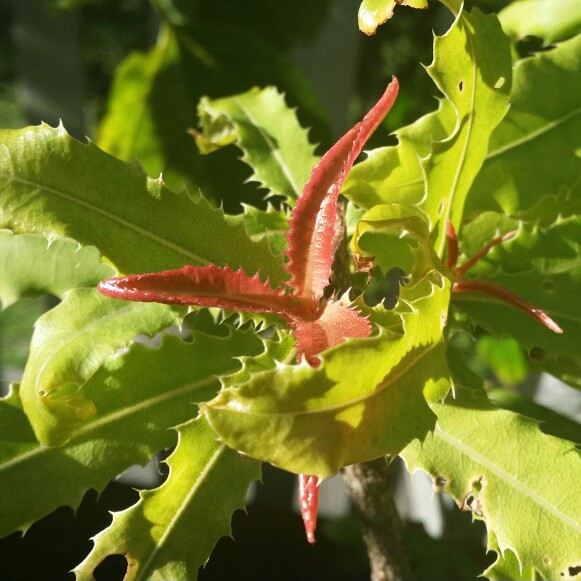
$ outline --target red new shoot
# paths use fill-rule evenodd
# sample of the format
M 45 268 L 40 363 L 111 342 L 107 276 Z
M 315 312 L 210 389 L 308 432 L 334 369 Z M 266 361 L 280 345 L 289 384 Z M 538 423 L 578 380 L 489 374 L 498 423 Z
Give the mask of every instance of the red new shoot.
M 455 230 L 452 224 L 448 222 L 446 232 L 448 247 L 446 266 L 452 270 L 454 277 L 452 291 L 456 293 L 470 293 L 483 294 L 504 302 L 522 311 L 537 320 L 547 328 L 556 333 L 563 333 L 562 328 L 541 309 L 530 304 L 517 295 L 502 286 L 490 282 L 475 280 L 462 280 L 465 273 L 493 248 L 499 244 L 514 237 L 517 232 L 509 232 L 494 239 L 482 249 L 460 266 L 456 265 L 458 257 L 458 242 Z
M 305 359 L 312 367 L 320 364 L 318 354 L 353 337 L 368 337 L 371 331 L 370 323 L 353 307 L 336 298 L 324 299 L 324 291 L 329 283 L 334 255 L 335 220 L 338 197 L 342 186 L 352 166 L 366 142 L 392 107 L 398 93 L 398 83 L 395 76 L 381 98 L 365 117 L 341 138 L 323 157 L 313 170 L 297 202 L 289 223 L 287 258 L 286 268 L 291 277 L 284 288 L 273 289 L 268 283 L 261 282 L 258 273 L 251 277 L 242 270 L 233 270 L 228 266 L 186 266 L 178 270 L 111 278 L 100 283 L 99 290 L 106 295 L 126 300 L 159 302 L 169 304 L 208 306 L 257 313 L 276 313 L 286 320 L 296 340 L 297 360 Z M 317 476 L 299 475 L 300 504 L 309 542 L 314 542 L 320 480 Z

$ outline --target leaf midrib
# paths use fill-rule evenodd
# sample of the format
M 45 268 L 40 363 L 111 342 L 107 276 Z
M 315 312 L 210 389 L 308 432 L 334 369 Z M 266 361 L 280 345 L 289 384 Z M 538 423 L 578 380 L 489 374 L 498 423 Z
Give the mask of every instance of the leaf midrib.
M 333 412 L 345 409 L 353 406 L 368 399 L 376 396 L 397 381 L 415 365 L 435 348 L 442 344 L 440 341 L 435 341 L 420 351 L 416 357 L 412 357 L 408 362 L 395 373 L 390 372 L 397 366 L 399 362 L 395 364 L 387 374 L 385 380 L 378 383 L 373 391 L 359 396 L 355 398 L 335 404 L 316 409 L 292 411 L 288 411 L 274 414 L 271 412 L 260 412 L 252 411 L 250 415 L 262 417 L 266 417 L 276 415 L 277 417 L 290 416 L 294 417 Z M 238 413 L 242 413 L 238 410 L 234 410 L 227 404 L 223 409 Z
M 220 444 L 219 446 L 205 465 L 204 468 L 183 500 L 179 509 L 175 512 L 165 530 L 159 541 L 155 546 L 144 565 L 140 568 L 138 577 L 136 577 L 136 581 L 140 579 L 148 579 L 148 569 L 163 546 L 177 525 L 178 522 L 187 509 L 190 502 L 204 482 L 207 476 L 211 471 L 222 455 L 227 449 L 224 444 Z
M 74 431 L 71 437 L 64 447 L 69 447 L 73 445 L 80 444 L 79 440 L 94 431 L 132 414 L 156 405 L 163 402 L 182 395 L 190 391 L 195 391 L 218 381 L 217 377 L 212 376 L 187 384 L 132 405 L 105 415 Z M 44 452 L 58 449 L 39 444 L 37 447 L 25 453 L 0 464 L 0 472 L 34 456 Z M 240 368 L 234 368 L 223 372 L 223 375 L 228 375 L 236 372 Z
M 202 266 L 209 265 L 209 261 L 192 252 L 157 235 L 131 222 L 126 219 L 111 213 L 98 206 L 86 201 L 74 197 L 60 190 L 32 181 L 21 178 L 14 175 L 4 174 L 0 174 L 0 179 L 16 182 L 29 187 L 40 189 L 57 196 L 67 201 L 94 212 L 115 223 L 157 243 L 193 261 Z
M 575 521 L 552 505 L 546 500 L 499 466 L 475 450 L 445 431 L 440 424 L 440 429 L 435 432 L 435 437 L 442 439 L 452 446 L 457 448 L 471 460 L 475 460 L 514 488 L 531 498 L 558 518 L 567 524 L 576 531 L 581 533 L 581 524 Z
M 267 147 L 277 162 L 295 194 L 297 198 L 301 193 L 301 191 L 290 168 L 268 135 L 250 112 L 239 99 L 233 99 L 236 104 L 247 117 L 264 141 Z M 260 175 L 258 170 L 254 167 L 255 175 Z
M 469 41 L 472 66 L 472 82 L 473 90 L 471 96 L 470 111 L 468 117 L 466 135 L 454 176 L 448 198 L 448 202 L 445 215 L 442 220 L 443 225 L 449 223 L 454 199 L 457 190 L 461 175 L 463 171 L 468 150 L 468 145 L 471 140 L 475 114 L 474 116 L 477 86 L 477 73 L 476 60 L 474 57 L 474 43 L 472 34 L 466 34 Z M 439 257 L 443 255 L 447 241 L 446 236 L 441 236 L 440 247 L 438 253 Z M 458 120 L 458 125 L 457 130 L 461 131 L 461 119 L 457 110 Z M 445 228 L 441 228 L 441 232 L 445 232 Z
M 486 162 L 495 157 L 503 154 L 510 150 L 521 146 L 540 137 L 546 133 L 555 129 L 580 114 L 581 114 L 581 106 L 578 109 L 574 110 L 567 114 L 550 122 L 536 130 L 497 149 L 489 153 L 484 160 Z

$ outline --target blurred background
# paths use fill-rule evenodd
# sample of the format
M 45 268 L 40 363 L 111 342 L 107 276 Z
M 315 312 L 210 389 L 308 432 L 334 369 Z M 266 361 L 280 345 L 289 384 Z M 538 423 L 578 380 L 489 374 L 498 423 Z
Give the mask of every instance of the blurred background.
M 235 213 L 243 202 L 261 206 L 263 197 L 254 183 L 244 183 L 250 172 L 237 158 L 240 154 L 232 147 L 202 158 L 184 128 L 197 127 L 196 108 L 200 96 L 221 97 L 268 84 L 279 86 L 322 152 L 375 102 L 394 73 L 398 75 L 402 89 L 396 105 L 368 147 L 395 142 L 389 133 L 436 108 L 436 88 L 421 66 L 431 62 L 433 32 L 443 33 L 452 21 L 449 12 L 434 0 L 424 12 L 398 6 L 396 17 L 370 38 L 357 31 L 358 0 L 135 0 L 0 0 L 0 128 L 14 128 L 45 122 L 54 126 L 60 122 L 78 140 L 90 139 L 112 154 L 128 161 L 137 157 L 153 178 L 162 172 L 169 187 L 180 188 L 184 183 L 193 197 L 200 191 L 213 202 Z M 323 487 L 317 545 L 306 544 L 297 504 L 294 477 L 265 465 L 263 482 L 250 489 L 248 512 L 234 514 L 233 539 L 221 539 L 208 566 L 199 573 L 202 580 L 327 579 L 356 581 L 369 578 L 369 567 L 358 524 L 340 477 L 327 481 Z M 110 511 L 123 509 L 138 499 L 133 487 L 152 488 L 163 482 L 164 466 L 156 459 L 146 467 L 134 467 L 109 485 L 101 495 L 89 490 L 79 509 L 61 508 L 32 527 L 23 538 L 17 533 L 0 540 L 0 581 L 74 579 L 69 572 L 90 550 L 89 538 L 110 523 Z M 494 559 L 484 554 L 484 526 L 456 508 L 449 498 L 433 495 L 429 478 L 419 472 L 409 477 L 398 460 L 393 463 L 398 508 L 405 521 L 411 556 L 420 579 L 473 580 Z M 581 417 L 581 400 L 571 399 L 573 391 L 550 378 L 529 374 L 525 355 L 515 343 L 483 335 L 477 341 L 458 339 L 459 345 L 470 356 L 471 366 L 495 386 L 527 394 L 573 419 Z M 10 382 L 20 380 L 35 319 L 56 303 L 54 297 L 30 297 L 0 312 L 0 392 L 5 393 Z M 98 580 L 122 579 L 124 559 L 111 557 L 96 572 Z M 507 0 L 476 2 L 484 10 L 498 10 Z

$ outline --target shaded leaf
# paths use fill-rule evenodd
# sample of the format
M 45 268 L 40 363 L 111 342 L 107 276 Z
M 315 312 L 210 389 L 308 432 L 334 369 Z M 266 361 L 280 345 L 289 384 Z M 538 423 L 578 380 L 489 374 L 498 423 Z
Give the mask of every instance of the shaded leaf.
M 0 131 L 3 145 L 0 149 L 0 224 L 19 232 L 35 232 L 51 238 L 70 236 L 82 244 L 93 245 L 123 273 L 178 268 L 188 263 L 203 265 L 211 263 L 222 265 L 227 262 L 233 268 L 241 267 L 253 274 L 259 270 L 276 284 L 285 277 L 280 258 L 273 257 L 265 241 L 252 243 L 241 225 L 237 227 L 227 223 L 221 210 L 211 208 L 204 199 L 194 202 L 184 193 L 174 194 L 159 181 L 148 179 L 138 165 L 121 162 L 103 152 L 92 144 L 84 145 L 72 139 L 62 127 L 54 129 L 46 125 L 32 128 Z M 216 244 L 215 239 L 228 239 L 229 245 Z
M 163 581 L 169 579 L 196 579 L 199 568 L 206 563 L 215 544 L 220 537 L 231 534 L 230 520 L 233 512 L 245 506 L 246 493 L 251 481 L 260 478 L 261 471 L 259 463 L 241 457 L 223 444 L 216 441 L 214 433 L 202 417 L 177 427 L 178 445 L 167 461 L 170 471 L 169 477 L 159 488 L 140 492 L 139 502 L 126 510 L 114 514 L 112 524 L 94 538 L 95 545 L 87 558 L 74 570 L 78 580 L 93 579 L 93 570 L 110 554 L 123 554 L 128 562 L 127 581 L 142 579 Z M 212 519 L 206 518 L 210 512 Z
M 16 390 L 7 398 L 0 399 L 0 478 L 5 488 L 0 498 L 0 536 L 28 526 L 61 505 L 77 506 L 88 489 L 102 490 L 110 480 L 133 464 L 144 464 L 159 450 L 176 444 L 176 432 L 167 428 L 194 418 L 198 410 L 194 404 L 212 398 L 220 386 L 215 374 L 237 373 L 241 365 L 232 358 L 260 354 L 262 347 L 261 341 L 251 332 L 232 332 L 228 337 L 219 337 L 194 332 L 193 342 L 185 342 L 174 336 L 165 336 L 159 348 L 153 349 L 137 343 L 132 343 L 127 352 L 106 358 L 102 366 L 83 386 L 83 396 L 94 403 L 97 412 L 72 433 L 68 442 L 60 447 L 47 447 L 38 442 L 22 409 Z M 23 501 L 33 497 L 35 502 Z
M 435 481 L 437 490 L 451 494 L 461 508 L 472 511 L 474 517 L 484 519 L 488 529 L 493 532 L 498 544 L 492 543 L 489 549 L 512 550 L 523 567 L 535 567 L 546 579 L 572 579 L 576 575 L 570 571 L 581 563 L 581 516 L 577 499 L 581 491 L 574 476 L 581 468 L 581 456 L 573 444 L 542 433 L 536 422 L 514 413 L 493 408 L 486 399 L 463 388 L 457 388 L 455 399 L 449 398 L 445 404 L 434 404 L 433 408 L 438 417 L 438 428 L 421 445 L 414 442 L 402 454 L 410 471 L 421 468 L 427 471 Z
M 499 388 L 493 389 L 487 391 L 488 396 L 495 406 L 515 412 L 537 420 L 540 424 L 542 432 L 573 442 L 581 448 L 581 426 L 579 423 L 514 392 Z
M 443 266 L 433 250 L 428 227 L 424 214 L 413 206 L 405 204 L 382 204 L 374 207 L 362 216 L 351 241 L 351 250 L 356 259 L 364 252 L 369 256 L 374 258 L 374 263 L 381 267 L 384 272 L 396 267 L 401 269 L 412 277 L 413 282 L 420 279 L 433 269 L 443 271 Z
M 467 216 L 472 217 L 488 209 L 511 215 L 517 215 L 538 205 L 549 195 L 553 199 L 545 208 L 555 219 L 558 212 L 565 212 L 567 200 L 578 200 L 581 191 L 579 150 L 581 146 L 581 35 L 515 65 L 510 111 L 491 136 L 489 149 L 481 171 L 471 188 L 466 207 Z M 547 167 L 547 152 L 551 152 L 551 158 L 559 161 Z
M 39 440 L 46 445 L 61 445 L 69 439 L 74 431 L 91 419 L 98 411 L 92 399 L 86 397 L 82 387 L 98 369 L 106 357 L 114 354 L 115 350 L 125 346 L 140 332 L 151 336 L 161 330 L 179 322 L 179 313 L 164 305 L 126 303 L 112 300 L 102 296 L 94 289 L 78 289 L 69 292 L 60 304 L 37 320 L 31 344 L 30 353 L 23 375 L 21 391 L 24 408 Z
M 280 364 L 274 370 L 257 373 L 241 385 L 223 390 L 217 398 L 204 407 L 204 413 L 222 441 L 252 457 L 270 462 L 292 472 L 311 474 L 323 477 L 331 475 L 342 466 L 388 454 L 397 454 L 407 442 L 424 436 L 434 425 L 435 419 L 426 402 L 426 397 L 431 401 L 445 396 L 450 384 L 441 338 L 448 303 L 449 286 L 435 275 L 433 281 L 427 278 L 412 288 L 408 288 L 400 300 L 399 309 L 405 330 L 402 334 L 384 330 L 377 336 L 366 339 L 355 339 L 325 352 L 319 368 Z
M 542 309 L 564 329 L 563 335 L 555 334 L 531 318 L 510 306 L 483 295 L 467 294 L 453 294 L 453 303 L 473 321 L 496 336 L 509 335 L 515 338 L 529 353 L 532 365 L 538 369 L 544 369 L 577 386 L 581 385 L 581 360 L 578 346 L 581 341 L 581 327 L 579 323 L 579 303 L 578 298 L 581 294 L 581 265 L 579 261 L 581 250 L 581 219 L 577 216 L 558 220 L 547 228 L 532 224 L 521 224 L 516 236 L 493 250 L 469 271 L 469 277 L 502 285 L 532 304 Z M 486 213 L 463 229 L 464 237 L 473 248 L 482 247 L 493 229 L 499 227 L 503 230 L 514 229 L 517 223 L 493 213 Z
M 149 176 L 156 178 L 162 174 L 165 182 L 171 189 L 179 192 L 185 185 L 192 195 L 196 195 L 203 177 L 201 170 L 195 159 L 195 147 L 186 130 L 195 124 L 195 98 L 190 97 L 183 76 L 179 43 L 170 25 L 162 25 L 155 47 L 147 52 L 132 52 L 116 70 L 108 101 L 108 110 L 98 130 L 97 145 L 105 151 L 124 161 L 132 161 L 136 156 Z
M 3 275 L 0 279 L 0 297 L 2 308 L 6 308 L 22 297 L 46 293 L 61 297 L 67 289 L 78 287 L 93 287 L 101 280 L 112 275 L 114 271 L 110 266 L 100 263 L 98 250 L 91 247 L 82 247 L 75 241 L 68 239 L 59 239 L 49 243 L 45 237 L 36 235 L 14 235 L 10 230 L 0 230 L 0 271 Z
M 249 180 L 258 182 L 260 186 L 268 191 L 268 196 L 283 196 L 287 202 L 292 204 L 300 194 L 318 160 L 314 153 L 314 147 L 309 143 L 307 131 L 301 127 L 294 112 L 287 105 L 282 94 L 273 87 L 262 89 L 254 88 L 245 93 L 221 99 L 203 98 L 200 102 L 198 109 L 202 133 L 195 135 L 198 146 L 204 154 L 234 142 L 243 152 L 242 160 L 254 170 Z
M 227 215 L 226 218 L 234 224 L 243 222 L 247 232 L 253 241 L 258 241 L 265 237 L 274 255 L 281 255 L 283 250 L 287 247 L 286 233 L 288 232 L 288 217 L 284 212 L 277 210 L 269 204 L 265 210 L 260 210 L 254 207 L 242 204 L 243 213 L 235 215 Z

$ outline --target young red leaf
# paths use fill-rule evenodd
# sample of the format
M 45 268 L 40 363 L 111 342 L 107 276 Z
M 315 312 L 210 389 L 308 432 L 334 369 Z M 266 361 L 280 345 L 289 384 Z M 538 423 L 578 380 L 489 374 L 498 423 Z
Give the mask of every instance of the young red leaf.
M 333 260 L 333 242 L 337 199 L 344 181 L 354 162 L 361 152 L 366 142 L 392 107 L 398 93 L 398 80 L 394 77 L 381 98 L 363 119 L 342 137 L 323 157 L 313 170 L 302 194 L 298 199 L 290 221 L 290 228 L 287 238 L 289 245 L 286 255 L 289 259 L 287 270 L 291 273 L 292 277 L 288 284 L 302 300 L 315 306 L 322 297 L 324 289 L 328 284 Z
M 274 289 L 267 283 L 262 283 L 257 273 L 253 278 L 246 275 L 242 269 L 234 271 L 228 267 L 219 268 L 213 264 L 205 267 L 186 266 L 181 269 L 153 273 L 133 275 L 108 279 L 100 283 L 98 288 L 101 293 L 111 297 L 135 301 L 215 307 L 243 311 L 277 313 L 286 317 L 297 312 L 297 302 L 289 295 L 284 294 L 283 289 Z
M 298 358 L 304 355 L 309 365 L 318 366 L 320 361 L 316 355 L 329 348 L 344 342 L 349 337 L 368 337 L 371 331 L 371 326 L 368 320 L 360 315 L 358 311 L 338 301 L 331 300 L 326 305 L 320 317 L 312 322 L 302 319 L 296 319 L 292 322 L 293 334 L 297 340 L 296 346 Z
M 320 478 L 310 475 L 300 474 L 298 478 L 299 482 L 299 500 L 302 518 L 304 524 L 308 542 L 312 544 L 315 542 L 315 532 L 317 521 L 317 515 L 319 499 Z
M 517 308 L 537 320 L 550 330 L 558 334 L 563 333 L 563 329 L 550 317 L 541 309 L 530 304 L 517 295 L 505 288 L 496 284 L 484 281 L 474 280 L 462 280 L 454 283 L 452 291 L 456 293 L 474 293 L 487 295 L 493 297 Z

